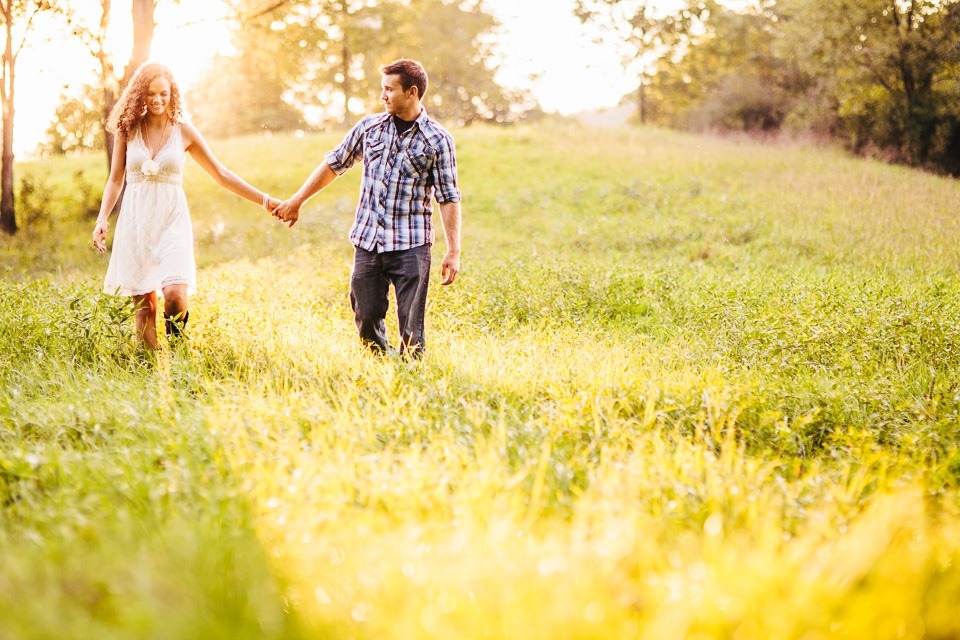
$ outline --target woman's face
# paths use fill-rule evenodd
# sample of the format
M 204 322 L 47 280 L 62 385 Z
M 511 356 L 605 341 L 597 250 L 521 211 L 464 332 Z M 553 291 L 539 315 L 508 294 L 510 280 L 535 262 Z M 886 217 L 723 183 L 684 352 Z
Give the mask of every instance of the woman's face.
M 167 110 L 170 101 L 171 87 L 170 82 L 162 76 L 158 76 L 148 85 L 147 94 L 147 105 L 148 113 L 154 115 L 163 115 Z

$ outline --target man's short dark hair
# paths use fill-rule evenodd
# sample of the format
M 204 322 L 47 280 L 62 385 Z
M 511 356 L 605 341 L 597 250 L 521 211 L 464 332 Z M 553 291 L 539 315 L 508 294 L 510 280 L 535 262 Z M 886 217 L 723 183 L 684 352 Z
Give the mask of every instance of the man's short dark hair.
M 418 96 L 421 100 L 426 92 L 428 84 L 428 79 L 427 74 L 423 66 L 417 61 L 410 59 L 400 59 L 385 65 L 381 66 L 379 70 L 384 75 L 399 75 L 401 85 L 404 91 L 408 91 L 412 86 L 416 86 L 418 90 Z

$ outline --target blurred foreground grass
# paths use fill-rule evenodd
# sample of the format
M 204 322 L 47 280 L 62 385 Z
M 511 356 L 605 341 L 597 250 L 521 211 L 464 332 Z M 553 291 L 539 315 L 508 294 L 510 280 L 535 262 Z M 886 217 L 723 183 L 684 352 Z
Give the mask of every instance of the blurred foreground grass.
M 49 186 L 51 203 L 20 238 L 1 240 L 5 266 L 0 293 L 0 636 L 12 638 L 950 638 L 960 636 L 960 423 L 957 217 L 960 189 L 956 182 L 802 146 L 773 147 L 652 130 L 543 127 L 457 131 L 465 205 L 463 275 L 456 285 L 431 292 L 427 359 L 418 365 L 366 357 L 357 346 L 346 294 L 351 254 L 346 240 L 360 172 L 356 170 L 313 201 L 292 231 L 270 223 L 256 208 L 221 191 L 192 164 L 187 183 L 202 269 L 187 344 L 146 360 L 133 350 L 129 303 L 97 293 L 106 262 L 87 247 L 91 225 L 71 195 L 77 170 L 96 180 L 101 157 L 21 167 Z M 321 136 L 215 141 L 214 150 L 238 173 L 278 194 L 291 193 L 336 138 Z

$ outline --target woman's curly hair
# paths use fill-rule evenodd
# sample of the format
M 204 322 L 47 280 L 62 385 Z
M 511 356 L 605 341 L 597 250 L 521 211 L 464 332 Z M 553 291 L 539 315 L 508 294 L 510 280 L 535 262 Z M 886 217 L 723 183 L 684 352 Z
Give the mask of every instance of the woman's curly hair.
M 141 124 L 147 115 L 147 94 L 149 86 L 155 79 L 162 76 L 170 82 L 170 96 L 167 113 L 174 122 L 183 122 L 184 116 L 180 90 L 169 68 L 159 63 L 147 62 L 138 68 L 112 110 L 107 122 L 106 129 L 124 139 L 128 139 Z

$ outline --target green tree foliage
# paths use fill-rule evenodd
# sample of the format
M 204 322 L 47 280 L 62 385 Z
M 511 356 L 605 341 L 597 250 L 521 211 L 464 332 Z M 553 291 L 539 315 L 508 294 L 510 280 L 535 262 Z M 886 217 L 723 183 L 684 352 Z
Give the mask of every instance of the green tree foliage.
M 780 17 L 773 2 L 764 5 L 734 10 L 713 2 L 704 14 L 704 28 L 682 59 L 667 67 L 657 76 L 655 88 L 662 97 L 661 121 L 696 128 L 720 128 L 751 131 L 779 129 L 799 106 L 801 96 L 807 95 L 811 89 L 811 79 L 789 57 L 781 54 L 782 44 L 779 32 Z
M 95 101 L 100 103 L 102 121 L 106 121 L 120 93 L 130 80 L 138 67 L 148 59 L 154 36 L 156 0 L 130 0 L 130 14 L 133 37 L 131 54 L 125 66 L 119 63 L 110 52 L 107 44 L 113 5 L 112 0 L 58 0 L 57 7 L 66 20 L 69 34 L 80 41 L 97 62 L 98 76 L 97 85 L 103 95 Z M 67 139 L 74 138 L 83 139 L 87 132 L 82 130 L 58 132 L 55 125 L 47 132 L 51 134 L 47 147 L 56 147 L 59 141 L 57 135 L 63 135 Z M 113 133 L 105 132 L 100 148 L 105 148 L 108 170 L 111 165 L 114 143 Z M 71 122 L 79 125 L 85 121 L 86 115 L 69 118 Z M 74 97 L 66 96 L 63 100 L 72 101 Z M 119 67 L 122 71 L 121 76 L 116 75 Z M 167 0 L 176 4 L 180 0 Z M 84 108 L 83 104 L 76 104 L 79 108 Z M 97 20 L 90 21 L 95 15 Z
M 274 64 L 276 60 L 269 49 L 257 49 L 252 47 L 245 50 L 241 56 L 216 56 L 208 70 L 186 97 L 187 107 L 197 125 L 206 136 L 221 137 L 264 131 L 277 131 L 294 129 L 303 126 L 303 116 L 298 110 L 283 99 L 286 87 Z
M 681 4 L 651 0 L 575 0 L 574 13 L 582 22 L 595 24 L 613 35 L 622 46 L 625 65 L 634 68 L 638 76 L 637 103 L 637 112 L 640 122 L 647 122 L 652 109 L 648 88 L 653 82 L 662 61 L 668 61 L 681 55 L 690 42 L 691 34 L 700 23 L 709 6 L 705 3 L 694 0 Z
M 658 75 L 654 88 L 662 98 L 659 120 L 676 125 L 754 130 L 787 127 L 833 134 L 857 151 L 880 148 L 888 156 L 910 164 L 936 167 L 955 174 L 960 173 L 960 36 L 960 2 L 956 0 L 778 0 L 735 10 L 712 4 L 704 15 L 704 28 L 683 56 Z
M 504 90 L 495 80 L 496 68 L 489 64 L 493 54 L 493 35 L 498 25 L 494 17 L 483 11 L 479 2 L 457 3 L 444 0 L 413 0 L 401 11 L 393 11 L 398 18 L 396 34 L 388 55 L 379 56 L 381 64 L 403 56 L 419 60 L 427 69 L 431 82 L 424 102 L 430 114 L 462 125 L 481 120 L 503 122 L 517 117 L 514 108 L 531 105 L 531 99 L 521 92 Z M 379 96 L 379 73 L 375 79 Z M 390 23 L 385 23 L 385 28 L 390 31 Z
M 0 27 L 2 31 L 4 44 L 0 69 L 0 106 L 2 106 L 2 151 L 0 161 L 0 230 L 11 235 L 17 232 L 18 226 L 16 221 L 14 187 L 14 154 L 13 150 L 16 82 L 16 67 L 19 56 L 31 37 L 32 27 L 37 16 L 45 12 L 57 11 L 60 7 L 48 0 L 0 0 Z
M 271 51 L 270 62 L 285 102 L 326 123 L 349 125 L 360 115 L 377 109 L 380 92 L 379 66 L 404 56 L 422 61 L 431 79 L 425 101 L 428 111 L 435 117 L 464 124 L 480 120 L 503 121 L 514 119 L 530 102 L 529 95 L 505 90 L 495 81 L 496 67 L 491 64 L 496 21 L 477 0 L 390 0 L 375 2 L 368 0 L 294 0 L 266 3 L 261 0 L 238 0 L 234 5 L 243 28 L 237 32 L 238 59 L 252 59 L 256 52 Z M 223 83 L 238 82 L 235 74 L 223 74 Z M 243 39 L 254 39 L 254 46 L 243 46 Z
M 388 49 L 396 36 L 383 26 L 394 23 L 399 12 L 395 3 L 366 0 L 335 0 L 327 2 L 312 0 L 297 0 L 282 19 L 274 23 L 279 38 L 298 43 L 299 55 L 293 60 L 294 66 L 288 70 L 287 77 L 298 103 L 325 115 L 327 119 L 349 126 L 356 115 L 363 113 L 379 89 L 376 53 Z
M 100 127 L 103 133 L 99 140 L 99 148 L 105 149 L 107 168 L 111 168 L 114 145 L 114 135 L 103 127 L 109 117 L 122 87 L 122 79 L 117 76 L 115 63 L 107 45 L 112 9 L 112 0 L 99 0 L 91 4 L 98 7 L 99 16 L 95 23 L 90 23 L 84 16 L 84 11 L 77 11 L 81 7 L 90 8 L 91 1 L 64 0 L 63 10 L 70 33 L 82 42 L 97 63 L 98 77 L 96 89 L 84 87 L 84 99 L 72 99 L 68 96 L 63 96 L 63 101 L 74 103 L 61 106 L 57 113 L 57 120 L 48 131 L 48 151 L 56 153 L 63 151 L 63 142 L 70 144 L 70 139 L 83 140 L 88 139 L 88 123 L 90 117 L 86 110 L 82 116 L 71 111 L 71 106 L 76 109 L 88 109 L 90 103 L 98 103 L 100 110 Z M 147 51 L 152 40 L 152 29 L 144 34 L 144 22 L 153 23 L 152 10 L 147 15 L 143 14 L 144 4 L 142 0 L 133 5 L 135 50 L 143 50 L 145 37 L 150 39 L 146 42 Z M 70 122 L 76 127 L 73 131 L 63 129 L 62 122 Z M 100 91 L 100 96 L 91 95 L 92 90 Z
M 103 110 L 103 92 L 99 87 L 92 85 L 84 85 L 78 95 L 63 94 L 52 123 L 47 129 L 45 141 L 38 146 L 38 151 L 42 156 L 65 155 L 73 153 L 103 149 L 105 136 L 102 114 Z
M 956 108 L 960 96 L 956 79 L 960 64 L 960 4 L 955 0 L 845 0 L 829 3 L 818 0 L 791 0 L 785 7 L 784 38 L 793 43 L 807 43 L 799 52 L 798 64 L 803 64 L 828 87 L 836 107 L 837 131 L 855 148 L 871 145 L 896 151 L 900 159 L 911 164 L 935 164 L 955 173 L 960 170 L 960 115 Z

